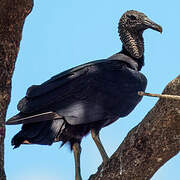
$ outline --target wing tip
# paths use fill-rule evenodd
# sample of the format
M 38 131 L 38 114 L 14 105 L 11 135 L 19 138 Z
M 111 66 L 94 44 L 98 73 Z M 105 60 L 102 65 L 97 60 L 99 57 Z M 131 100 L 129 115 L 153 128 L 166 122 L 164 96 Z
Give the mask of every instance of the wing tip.
M 63 117 L 54 112 L 48 111 L 50 112 L 46 112 L 38 114 L 31 115 L 27 116 L 29 115 L 25 115 L 22 113 L 20 113 L 14 116 L 6 121 L 6 125 L 12 125 L 23 124 L 34 123 L 44 121 L 54 120 L 58 119 L 62 119 Z
M 11 120 L 9 120 L 4 123 L 7 125 L 14 125 L 16 123 L 9 121 Z
M 13 125 L 17 124 L 18 120 L 18 119 L 22 118 L 20 113 L 12 117 L 5 122 L 6 125 Z

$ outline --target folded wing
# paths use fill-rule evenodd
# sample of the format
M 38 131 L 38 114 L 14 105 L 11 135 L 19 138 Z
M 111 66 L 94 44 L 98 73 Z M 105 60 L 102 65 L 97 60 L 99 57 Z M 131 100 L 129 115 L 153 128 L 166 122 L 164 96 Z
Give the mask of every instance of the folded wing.
M 51 79 L 40 85 L 32 86 L 28 89 L 26 96 L 18 103 L 19 117 L 12 118 L 6 123 L 29 123 L 55 119 L 61 117 L 65 118 L 67 122 L 73 125 L 90 123 L 96 121 L 102 120 L 112 114 L 119 116 L 123 116 L 131 111 L 141 98 L 137 95 L 137 91 L 144 91 L 146 84 L 146 78 L 142 74 L 137 71 L 127 67 L 127 63 L 117 60 L 99 60 L 101 61 L 96 61 L 71 69 L 53 77 Z M 127 107 L 124 103 L 130 103 L 127 101 L 133 101 Z M 128 95 L 131 98 L 127 98 Z

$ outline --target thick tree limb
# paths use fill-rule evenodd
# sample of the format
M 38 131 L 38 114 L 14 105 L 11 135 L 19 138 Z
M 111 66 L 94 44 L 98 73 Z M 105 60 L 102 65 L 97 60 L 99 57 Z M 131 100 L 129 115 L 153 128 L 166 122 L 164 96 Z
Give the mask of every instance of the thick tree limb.
M 177 154 L 180 150 L 180 100 L 160 99 L 152 109 L 145 117 L 142 122 L 130 131 L 127 136 L 117 150 L 112 156 L 108 162 L 108 163 L 103 166 L 100 166 L 97 173 L 89 178 L 89 180 L 140 180 L 146 180 L 150 179 L 159 168 L 170 159 Z M 177 78 L 170 82 L 164 90 L 162 94 L 180 95 L 180 75 Z
M 0 180 L 5 180 L 6 178 L 4 170 L 4 148 L 5 126 L 5 118 L 7 110 L 8 105 L 10 100 L 11 90 L 11 80 L 14 69 L 14 67 L 17 56 L 19 49 L 20 42 L 22 34 L 23 24 L 24 26 L 24 21 L 27 15 L 31 12 L 33 5 L 33 0 L 0 0 Z

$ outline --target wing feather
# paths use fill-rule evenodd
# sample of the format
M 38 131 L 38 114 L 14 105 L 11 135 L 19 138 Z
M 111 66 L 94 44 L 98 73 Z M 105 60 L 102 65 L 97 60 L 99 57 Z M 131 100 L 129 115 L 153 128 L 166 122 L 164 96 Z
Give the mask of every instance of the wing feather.
M 35 123 L 43 121 L 47 121 L 52 120 L 60 119 L 63 117 L 57 114 L 58 113 L 50 112 L 44 112 L 46 113 L 37 114 L 25 117 L 22 116 L 24 115 L 19 114 L 11 118 L 7 121 L 6 122 L 7 125 L 25 124 L 31 123 Z
M 115 116 L 126 116 L 135 106 L 139 102 L 141 98 L 137 93 L 139 91 L 144 91 L 146 87 L 146 78 L 142 74 L 135 70 L 127 67 L 127 63 L 117 60 L 102 60 L 100 61 L 96 61 L 71 69 L 53 77 L 49 80 L 42 84 L 37 86 L 31 86 L 28 90 L 26 96 L 18 103 L 18 110 L 22 113 L 27 114 L 39 114 L 43 112 L 55 112 L 60 116 L 65 118 L 67 122 L 73 125 L 80 124 L 84 124 L 109 118 L 110 115 Z M 25 123 L 23 119 L 18 122 Z M 131 104 L 126 107 L 125 104 Z M 40 117 L 39 119 L 43 121 Z

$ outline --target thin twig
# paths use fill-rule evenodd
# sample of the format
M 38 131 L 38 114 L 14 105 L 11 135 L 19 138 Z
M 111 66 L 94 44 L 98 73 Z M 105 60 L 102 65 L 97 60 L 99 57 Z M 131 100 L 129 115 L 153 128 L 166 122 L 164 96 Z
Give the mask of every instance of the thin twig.
M 139 90 L 138 95 L 142 96 L 146 96 L 155 97 L 169 99 L 180 100 L 180 96 L 176 95 L 172 95 L 162 94 L 155 94 L 147 93 L 140 91 Z

